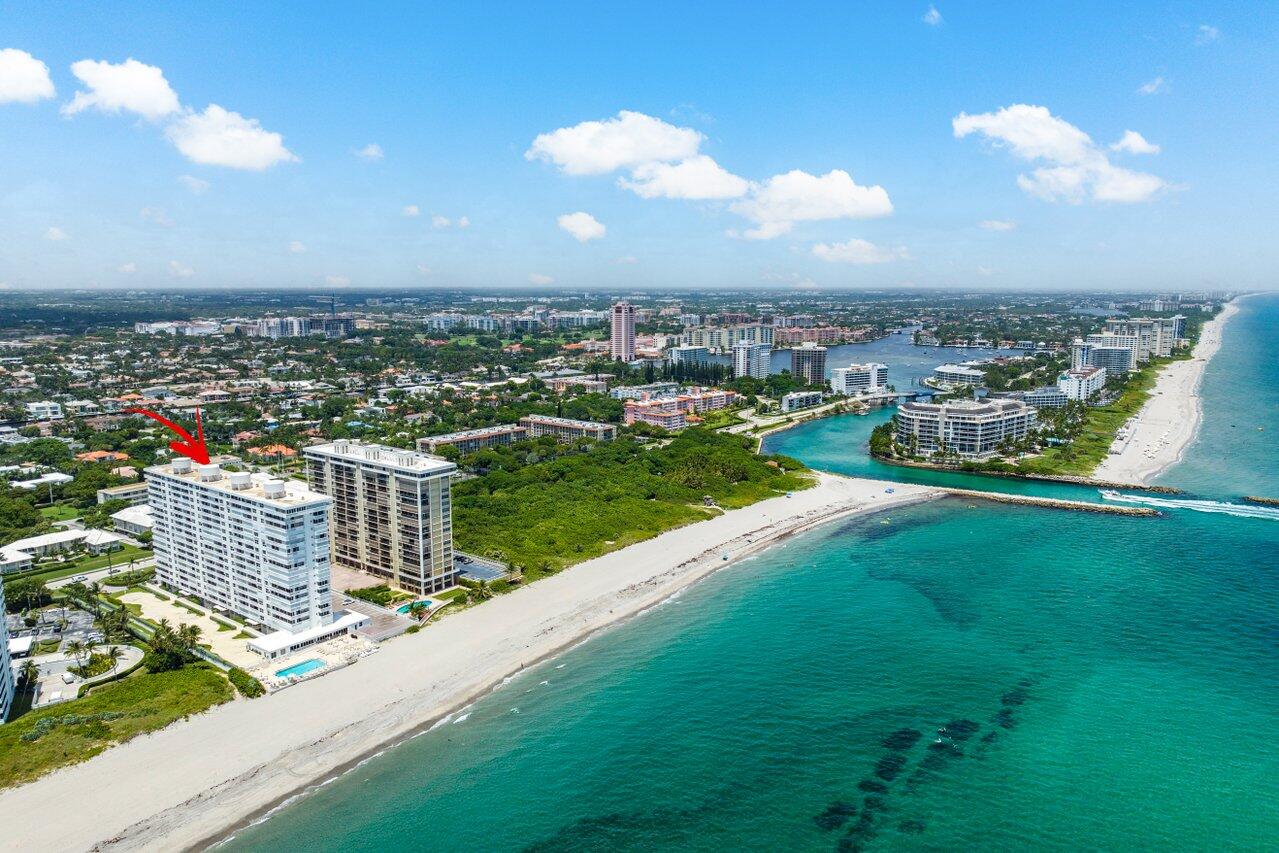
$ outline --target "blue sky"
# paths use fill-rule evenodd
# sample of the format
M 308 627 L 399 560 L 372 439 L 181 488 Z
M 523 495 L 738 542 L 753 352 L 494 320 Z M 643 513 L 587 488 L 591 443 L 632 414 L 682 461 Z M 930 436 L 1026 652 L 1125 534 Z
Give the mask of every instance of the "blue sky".
M 1258 3 L 886 3 L 468 4 L 424 9 L 417 4 L 5 4 L 0 9 L 0 278 L 8 287 L 465 286 L 667 287 L 1272 288 L 1279 248 L 1275 233 L 1277 6 Z

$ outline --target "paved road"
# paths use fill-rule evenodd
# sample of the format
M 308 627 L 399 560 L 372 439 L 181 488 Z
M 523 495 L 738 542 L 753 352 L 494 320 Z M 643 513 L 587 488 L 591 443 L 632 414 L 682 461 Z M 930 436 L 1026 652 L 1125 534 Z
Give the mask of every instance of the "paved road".
M 128 561 L 114 568 L 116 573 L 154 567 L 154 557 L 149 557 L 134 561 L 130 570 Z M 105 582 L 110 576 L 112 569 L 105 568 L 85 573 L 87 580 L 81 581 L 87 584 L 95 582 Z M 46 583 L 48 588 L 55 589 L 73 583 L 76 576 L 71 576 Z

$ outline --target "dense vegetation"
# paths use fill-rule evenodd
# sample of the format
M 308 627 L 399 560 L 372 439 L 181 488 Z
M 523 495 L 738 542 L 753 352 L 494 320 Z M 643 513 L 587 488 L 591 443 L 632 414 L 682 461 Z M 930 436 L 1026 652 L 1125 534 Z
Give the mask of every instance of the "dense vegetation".
M 663 447 L 647 450 L 629 438 L 598 445 L 589 451 L 511 470 L 500 469 L 454 486 L 454 534 L 460 550 L 499 558 L 520 568 L 531 578 L 639 541 L 671 528 L 706 518 L 714 509 L 702 505 L 706 495 L 723 507 L 740 507 L 782 492 L 804 488 L 809 482 L 801 464 L 787 458 L 756 456 L 751 439 L 694 428 L 681 433 Z
M 28 782 L 55 768 L 89 759 L 112 745 L 126 741 L 139 734 L 152 731 L 232 699 L 232 689 L 226 678 L 210 668 L 189 666 L 182 669 L 161 673 L 137 675 L 97 688 L 83 699 L 30 712 L 0 727 L 0 788 Z

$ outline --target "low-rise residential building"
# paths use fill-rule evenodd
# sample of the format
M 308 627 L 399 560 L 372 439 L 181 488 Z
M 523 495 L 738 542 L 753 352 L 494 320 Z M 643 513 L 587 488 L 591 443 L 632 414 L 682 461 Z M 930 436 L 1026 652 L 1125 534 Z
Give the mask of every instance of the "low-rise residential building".
M 64 419 L 62 405 L 54 401 L 38 401 L 25 403 L 26 419 L 34 421 Z
M 832 369 L 831 387 L 835 393 L 850 395 L 884 392 L 888 383 L 888 366 L 881 363 L 868 363 L 866 364 L 852 364 L 847 367 Z
M 583 438 L 599 441 L 610 441 L 616 438 L 617 427 L 611 424 L 542 415 L 529 415 L 521 418 L 519 424 L 526 429 L 530 438 L 552 435 L 559 443 L 569 443 Z
M 527 438 L 527 429 L 517 424 L 501 424 L 492 426 L 460 431 L 417 439 L 417 447 L 420 452 L 438 453 L 441 448 L 448 446 L 455 447 L 461 454 L 469 454 L 485 448 L 509 445 Z
M 153 528 L 153 520 L 149 506 L 146 503 L 127 507 L 111 515 L 114 529 L 120 532 L 136 536 L 151 532 Z
M 823 394 L 819 391 L 795 391 L 783 395 L 780 401 L 781 412 L 786 413 L 801 409 L 819 405 L 823 402 Z
M 1045 386 L 1022 393 L 1020 397 L 1025 403 L 1037 409 L 1052 408 L 1061 408 L 1065 406 L 1068 400 L 1067 394 L 1057 386 Z
M 122 500 L 128 502 L 131 506 L 145 503 L 147 498 L 147 486 L 145 482 L 138 482 L 100 489 L 96 492 L 97 504 L 103 504 L 113 500 Z
M 982 459 L 994 456 L 1004 442 L 1021 440 L 1029 434 L 1036 422 L 1036 410 L 1025 402 L 1003 399 L 981 401 L 961 400 L 942 403 L 906 402 L 899 405 L 896 417 L 895 439 L 897 443 L 909 449 L 912 454 L 927 456 L 940 452 L 953 453 L 962 458 Z
M 679 384 L 675 382 L 657 382 L 646 385 L 634 386 L 622 386 L 614 388 L 609 392 L 610 397 L 621 400 L 636 400 L 673 395 L 679 391 Z
M 934 370 L 932 376 L 934 383 L 941 387 L 953 388 L 970 385 L 975 386 L 984 384 L 985 376 L 984 372 L 974 367 L 957 364 L 949 363 L 937 366 Z
M 1090 365 L 1062 372 L 1058 379 L 1058 386 L 1062 392 L 1069 400 L 1080 401 L 1087 401 L 1104 390 L 1106 382 L 1106 371 L 1104 367 Z
M 602 394 L 607 393 L 608 389 L 607 381 L 603 379 L 597 379 L 590 376 L 566 376 L 547 379 L 546 383 L 549 389 L 556 393 L 563 393 L 574 390 L 579 390 L 585 393 L 597 393 Z
M 687 416 L 675 397 L 663 397 L 654 399 L 634 400 L 627 400 L 624 409 L 624 423 L 630 425 L 638 422 L 660 427 L 670 432 L 674 432 L 684 429 L 687 425 Z

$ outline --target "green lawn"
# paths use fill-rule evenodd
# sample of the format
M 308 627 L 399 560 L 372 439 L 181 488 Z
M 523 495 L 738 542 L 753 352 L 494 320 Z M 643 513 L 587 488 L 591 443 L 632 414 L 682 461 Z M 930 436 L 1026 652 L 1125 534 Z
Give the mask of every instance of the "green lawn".
M 52 581 L 103 568 L 109 565 L 114 566 L 127 567 L 129 560 L 151 557 L 152 551 L 129 545 L 125 545 L 109 554 L 89 555 L 59 567 L 8 576 L 6 580 L 35 577 L 44 582 Z
M 132 676 L 96 689 L 85 697 L 31 712 L 0 727 L 0 789 L 28 782 L 56 768 L 86 760 L 108 748 L 140 734 L 162 728 L 179 719 L 202 712 L 233 697 L 233 689 L 224 676 L 210 668 L 190 666 L 178 671 Z M 33 740 L 23 741 L 23 735 L 38 735 Z
M 64 504 L 56 504 L 52 506 L 41 507 L 39 511 L 44 518 L 53 521 L 61 521 L 73 519 L 78 517 L 83 513 L 77 507 Z
M 704 428 L 717 430 L 730 426 L 746 423 L 746 420 L 739 415 L 735 409 L 720 409 L 706 412 L 701 415 L 703 419 L 702 425 Z

